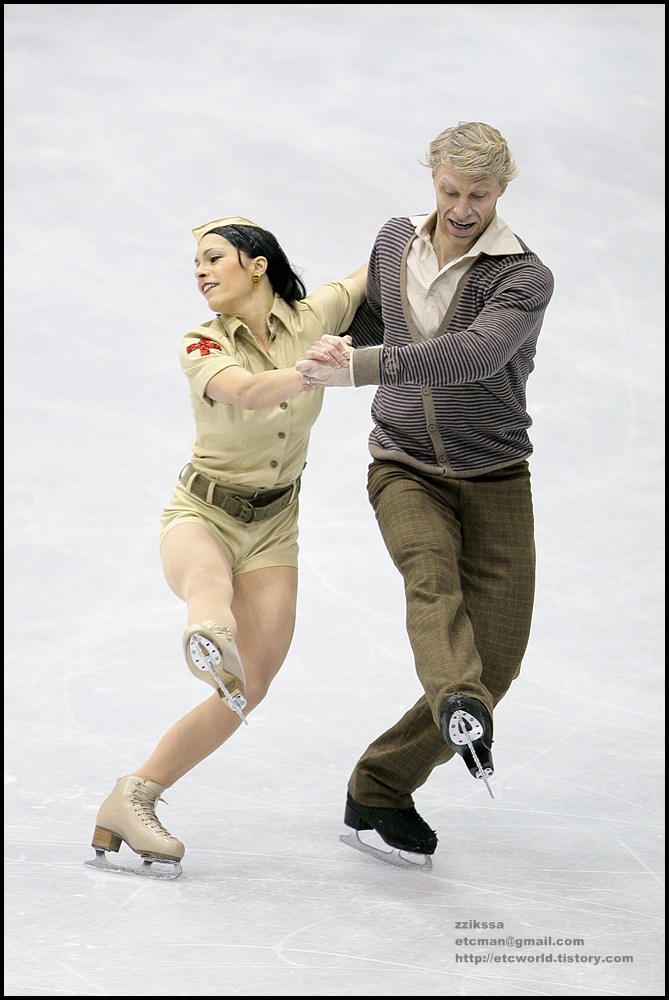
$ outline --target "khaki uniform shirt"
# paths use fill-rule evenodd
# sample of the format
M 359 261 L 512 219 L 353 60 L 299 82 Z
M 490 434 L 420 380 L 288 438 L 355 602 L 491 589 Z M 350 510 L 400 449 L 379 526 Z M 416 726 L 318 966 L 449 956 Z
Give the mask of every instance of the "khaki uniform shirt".
M 180 361 L 189 381 L 196 431 L 191 462 L 194 468 L 211 479 L 247 489 L 274 489 L 291 483 L 299 477 L 305 464 L 311 429 L 322 408 L 323 390 L 311 390 L 264 409 L 252 410 L 214 401 L 204 394 L 211 377 L 231 366 L 237 365 L 252 373 L 290 367 L 325 333 L 337 335 L 347 330 L 362 299 L 356 283 L 349 279 L 327 285 L 291 305 L 276 295 L 268 317 L 270 340 L 268 354 L 259 347 L 246 326 L 237 318 L 221 314 L 184 335 L 180 350 Z

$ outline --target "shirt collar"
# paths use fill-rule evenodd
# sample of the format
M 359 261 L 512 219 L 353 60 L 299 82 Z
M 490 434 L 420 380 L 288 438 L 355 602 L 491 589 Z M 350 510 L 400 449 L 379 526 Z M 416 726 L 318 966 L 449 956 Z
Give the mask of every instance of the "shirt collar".
M 496 213 L 489 225 L 469 251 L 461 259 L 468 257 L 475 257 L 482 253 L 492 256 L 499 256 L 522 253 L 523 249 L 517 238 L 506 223 L 505 224 Z M 433 212 L 426 216 L 416 216 L 409 218 L 415 227 L 416 236 L 424 243 L 432 247 L 431 236 L 436 225 L 437 211 Z
M 293 314 L 292 306 L 276 293 L 268 315 L 268 323 L 274 318 L 279 320 L 284 328 L 289 332 L 291 331 L 291 318 Z M 219 314 L 219 319 L 224 325 L 229 334 L 236 337 L 241 328 L 247 329 L 243 321 L 236 317 L 225 314 Z
M 287 330 L 291 330 L 291 321 L 294 316 L 294 311 L 293 306 L 280 296 L 275 294 L 273 303 L 269 315 L 277 318 Z

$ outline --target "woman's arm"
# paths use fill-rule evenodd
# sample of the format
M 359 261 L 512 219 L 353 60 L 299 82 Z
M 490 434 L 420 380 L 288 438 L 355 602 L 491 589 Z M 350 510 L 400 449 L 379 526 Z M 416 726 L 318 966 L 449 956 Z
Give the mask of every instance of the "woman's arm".
M 326 362 L 336 367 L 348 367 L 348 356 L 350 352 L 351 337 L 347 335 L 337 336 L 325 334 L 305 352 L 305 358 Z M 368 270 L 368 263 L 365 263 L 346 277 L 356 281 L 363 303 L 366 296 L 366 286 Z
M 361 295 L 363 299 L 366 297 L 366 287 L 368 268 L 368 263 L 366 262 L 346 277 L 354 280 L 358 286 Z
M 315 388 L 309 385 L 302 373 L 295 368 L 267 371 L 254 374 L 248 372 L 241 366 L 233 365 L 216 374 L 207 384 L 206 395 L 212 400 L 253 410 L 271 407 L 300 393 Z M 325 335 L 318 343 L 323 345 L 325 356 L 334 366 L 348 365 L 349 338 Z M 347 276 L 355 282 L 364 301 L 368 264 L 364 263 Z
M 206 395 L 212 400 L 240 407 L 244 409 L 255 410 L 271 407 L 292 397 L 309 388 L 300 372 L 293 368 L 279 369 L 252 374 L 239 365 L 233 365 L 216 374 L 207 384 Z

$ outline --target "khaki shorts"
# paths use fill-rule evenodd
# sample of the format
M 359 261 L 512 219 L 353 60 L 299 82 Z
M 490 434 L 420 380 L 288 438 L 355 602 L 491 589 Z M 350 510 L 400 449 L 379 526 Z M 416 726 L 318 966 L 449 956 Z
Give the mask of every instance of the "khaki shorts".
M 299 498 L 282 511 L 264 521 L 244 523 L 227 514 L 219 508 L 208 504 L 189 493 L 181 484 L 176 484 L 170 504 L 164 510 L 161 517 L 160 540 L 161 544 L 167 532 L 177 524 L 190 523 L 202 524 L 216 540 L 229 560 L 233 575 L 273 566 L 298 566 L 298 526 Z

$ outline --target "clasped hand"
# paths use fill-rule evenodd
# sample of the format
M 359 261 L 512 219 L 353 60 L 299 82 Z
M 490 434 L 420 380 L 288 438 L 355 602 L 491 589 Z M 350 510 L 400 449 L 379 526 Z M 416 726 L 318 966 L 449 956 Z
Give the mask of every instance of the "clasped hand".
M 352 351 L 350 336 L 341 337 L 329 335 L 325 335 L 308 349 L 304 357 L 297 362 L 295 367 L 303 376 L 305 390 L 324 387 L 344 387 L 352 385 L 349 357 Z

